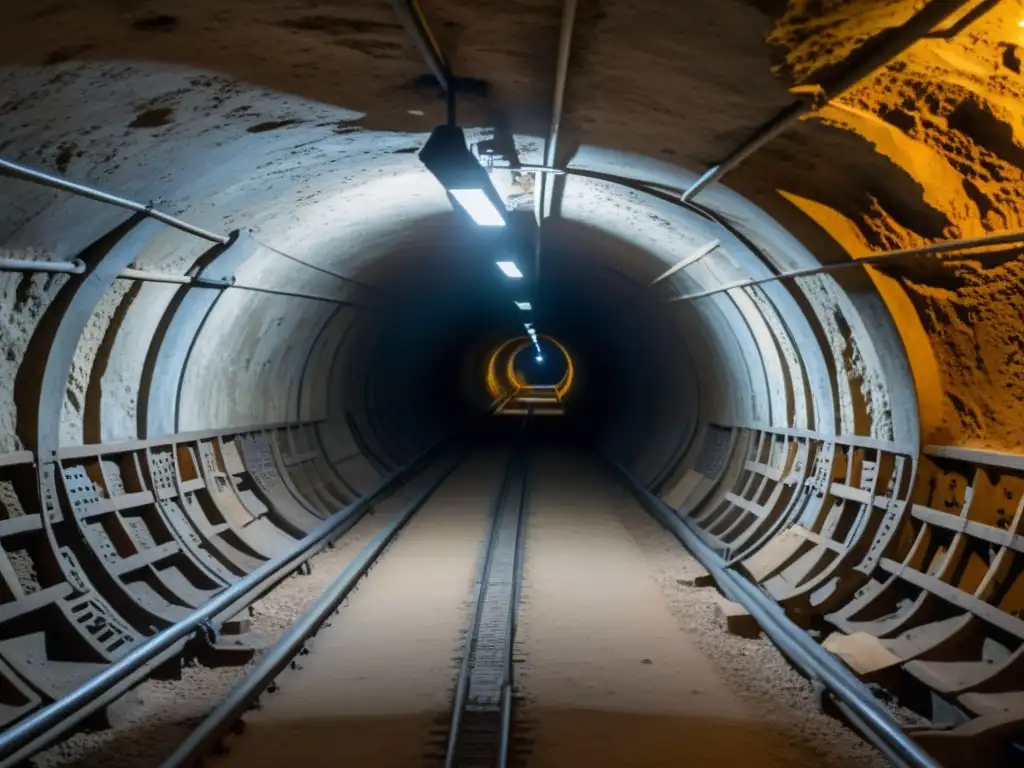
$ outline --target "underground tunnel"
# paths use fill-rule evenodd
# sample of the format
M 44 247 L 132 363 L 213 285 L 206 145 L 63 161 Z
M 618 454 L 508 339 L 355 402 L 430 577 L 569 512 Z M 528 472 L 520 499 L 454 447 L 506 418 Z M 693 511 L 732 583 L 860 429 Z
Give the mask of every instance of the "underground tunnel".
M 61 0 L 0 9 L 0 767 L 352 765 L 367 766 L 1024 765 L 1024 12 L 1022 0 L 515 0 L 469 3 L 456 0 Z

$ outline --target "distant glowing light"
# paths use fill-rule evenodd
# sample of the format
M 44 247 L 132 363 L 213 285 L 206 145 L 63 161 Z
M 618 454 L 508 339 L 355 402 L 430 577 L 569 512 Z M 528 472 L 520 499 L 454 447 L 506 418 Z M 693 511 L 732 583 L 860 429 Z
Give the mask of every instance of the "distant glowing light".
M 478 225 L 492 227 L 505 226 L 505 221 L 488 196 L 482 189 L 453 189 L 449 192 L 466 211 Z
M 543 359 L 544 359 L 542 355 L 536 355 L 535 359 L 537 363 L 543 363 Z
M 1024 28 L 1024 20 L 1020 20 L 1022 21 L 1018 21 L 1017 26 L 1021 28 Z
M 522 278 L 523 274 L 514 262 L 508 261 L 501 261 L 496 263 L 505 275 L 511 278 Z
M 530 302 L 525 302 L 515 301 L 516 306 L 521 310 L 528 311 L 532 310 L 532 306 Z

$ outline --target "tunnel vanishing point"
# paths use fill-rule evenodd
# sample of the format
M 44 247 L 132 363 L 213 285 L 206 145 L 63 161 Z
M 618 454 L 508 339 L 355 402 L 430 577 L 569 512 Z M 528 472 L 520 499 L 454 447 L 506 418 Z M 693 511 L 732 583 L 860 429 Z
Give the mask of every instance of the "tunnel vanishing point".
M 1024 3 L 1020 0 L 505 0 L 496 2 L 345 0 L 43 0 L 0 7 L 0 729 L 0 766 L 17 765 L 73 735 L 113 725 L 111 704 L 145 679 L 180 679 L 190 664 L 245 670 L 266 650 L 246 644 L 245 608 L 339 536 L 341 520 L 420 478 L 449 444 L 522 445 L 517 414 L 530 414 L 550 464 L 586 456 L 678 538 L 821 694 L 824 707 L 899 765 L 1024 765 Z M 420 155 L 433 130 L 458 124 L 474 163 L 485 169 L 503 226 L 483 226 Z M 564 350 L 574 381 L 547 417 L 524 396 L 512 360 L 489 366 L 489 355 L 512 339 L 528 365 L 535 333 Z M 523 531 L 545 492 L 510 462 L 503 493 L 522 479 Z M 549 493 L 574 499 L 573 474 L 550 471 Z M 914 726 L 892 727 L 885 707 L 913 713 Z

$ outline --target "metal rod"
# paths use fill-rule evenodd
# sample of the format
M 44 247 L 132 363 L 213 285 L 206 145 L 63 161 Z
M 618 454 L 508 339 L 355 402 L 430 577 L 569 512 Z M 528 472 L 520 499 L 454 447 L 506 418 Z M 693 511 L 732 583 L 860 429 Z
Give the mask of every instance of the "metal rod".
M 407 32 L 413 39 L 417 45 L 423 58 L 443 89 L 447 92 L 451 92 L 453 76 L 449 66 L 429 28 L 416 0 L 393 0 L 392 4 L 395 11 Z
M 920 39 L 928 35 L 932 29 L 973 0 L 932 0 L 902 25 L 885 30 L 869 40 L 854 52 L 848 60 L 841 65 L 841 71 L 826 73 L 818 82 L 802 83 L 802 88 L 818 86 L 818 97 L 804 99 L 789 105 L 719 163 L 707 171 L 683 193 L 682 200 L 688 201 L 709 185 L 719 180 L 756 151 L 789 128 L 804 115 L 816 109 L 819 104 L 836 98 L 882 66 L 901 54 Z
M 577 0 L 564 0 L 563 4 L 553 92 L 551 121 L 544 154 L 544 164 L 549 167 L 554 167 L 556 160 L 558 140 L 562 116 L 577 4 Z M 540 276 L 542 245 L 542 227 L 546 209 L 548 183 L 545 175 L 537 173 L 535 185 L 535 216 L 536 220 L 534 273 L 533 279 L 536 286 Z
M 278 255 L 314 270 L 369 291 L 377 292 L 381 289 L 370 285 L 325 268 L 306 261 L 266 244 L 252 236 L 250 232 L 250 236 L 260 246 Z
M 59 261 L 49 262 L 33 260 L 9 259 L 0 259 L 0 271 L 33 272 L 76 274 L 84 274 L 86 267 L 85 263 L 79 259 L 68 261 Z
M 1024 242 L 1024 232 L 1013 232 L 987 236 L 947 241 L 919 247 L 886 252 L 844 262 L 805 268 L 761 278 L 743 280 L 703 291 L 667 299 L 663 303 L 694 300 L 707 297 L 732 290 L 756 286 L 779 281 L 868 266 L 875 264 L 919 256 L 931 255 Z M 977 254 L 975 258 L 982 258 L 990 254 Z M 1002 255 L 994 252 L 993 256 Z
M 262 287 L 236 283 L 231 287 L 239 289 L 262 293 L 273 295 L 306 299 L 339 305 L 354 306 L 353 302 L 320 295 L 310 294 Z
M 336 610 L 404 526 L 460 464 L 466 454 L 460 453 L 414 500 L 398 513 L 394 520 L 374 536 L 355 558 L 324 591 L 310 609 L 297 619 L 261 660 L 161 765 L 161 768 L 177 768 L 194 764 L 227 733 L 232 725 L 299 653 L 305 644 Z
M 151 662 L 174 645 L 184 641 L 228 610 L 235 611 L 266 594 L 330 541 L 353 524 L 377 500 L 401 482 L 438 448 L 438 443 L 383 479 L 367 494 L 323 521 L 298 543 L 292 551 L 266 563 L 230 586 L 174 624 L 145 641 L 62 698 L 39 710 L 0 734 L 0 768 L 18 765 L 54 742 L 112 699 L 110 693 L 127 677 L 143 678 L 151 671 Z
M 865 737 L 874 743 L 876 738 L 884 745 L 886 753 L 898 757 L 902 763 L 913 768 L 940 768 L 939 764 L 905 733 L 889 712 L 876 699 L 859 679 L 806 633 L 790 621 L 781 607 L 759 590 L 757 586 L 726 567 L 722 558 L 705 544 L 689 521 L 683 518 L 642 485 L 621 465 L 609 460 L 628 488 L 647 511 L 674 535 L 700 562 L 730 598 L 743 605 L 775 645 L 799 668 L 834 694 L 856 716 L 849 718 L 854 726 L 867 732 Z
M 116 276 L 120 279 L 127 279 L 151 282 L 169 283 L 174 284 L 189 285 L 193 283 L 193 278 L 189 276 L 172 275 L 164 273 L 128 268 L 125 268 Z
M 76 183 L 0 158 L 0 172 L 49 187 L 119 207 L 143 213 L 170 226 L 185 232 L 216 243 L 227 244 L 231 241 L 228 236 L 213 233 L 156 210 L 150 205 L 146 205 L 110 194 L 81 184 Z
M 691 255 L 680 260 L 652 281 L 647 287 L 649 288 L 660 282 L 665 280 L 681 270 L 690 266 L 703 258 L 719 247 L 720 243 L 717 239 L 709 242 L 701 246 Z

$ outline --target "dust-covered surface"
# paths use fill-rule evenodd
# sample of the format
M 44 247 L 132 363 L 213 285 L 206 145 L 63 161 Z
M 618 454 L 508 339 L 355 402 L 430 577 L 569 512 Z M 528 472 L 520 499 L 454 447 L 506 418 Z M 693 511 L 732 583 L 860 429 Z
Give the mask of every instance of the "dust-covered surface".
M 690 586 L 694 577 L 705 571 L 673 536 L 636 505 L 622 504 L 617 511 L 617 518 L 642 552 L 646 575 L 655 582 L 679 629 L 691 640 L 743 704 L 758 713 L 769 729 L 794 749 L 808 751 L 817 758 L 804 764 L 883 767 L 889 764 L 883 757 L 842 724 L 823 713 L 810 683 L 797 672 L 763 634 L 756 641 L 729 634 L 716 614 L 716 605 L 721 596 L 715 588 Z
M 247 768 L 274 767 L 293 763 L 305 766 L 413 766 L 434 764 L 427 758 L 443 751 L 464 635 L 469 619 L 473 583 L 489 529 L 491 506 L 500 481 L 505 456 L 491 452 L 474 455 L 458 468 L 406 525 L 330 625 L 321 630 L 297 669 L 280 676 L 280 690 L 266 698 L 263 709 L 247 715 L 244 733 L 227 741 L 228 756 L 210 760 L 210 766 Z
M 521 748 L 528 766 L 801 765 L 884 766 L 882 758 L 817 709 L 809 687 L 765 640 L 746 640 L 725 634 L 714 615 L 715 591 L 684 588 L 676 580 L 694 575 L 694 563 L 671 537 L 645 515 L 630 496 L 596 467 L 577 457 L 547 455 L 533 475 L 524 578 L 524 597 L 517 639 L 517 690 L 522 697 L 522 725 L 529 732 Z
M 110 711 L 111 729 L 92 733 L 81 733 L 35 758 L 39 768 L 89 768 L 100 765 L 116 768 L 151 768 L 165 758 L 244 675 L 247 667 L 208 668 L 194 663 L 183 668 L 181 679 L 176 681 L 146 681 L 114 703 Z M 303 611 L 309 608 L 327 586 L 388 521 L 410 494 L 407 486 L 379 505 L 337 542 L 334 548 L 325 550 L 313 558 L 311 575 L 292 575 L 267 596 L 255 603 L 251 623 L 252 640 L 260 647 L 269 648 Z
M 1005 0 L 993 4 L 969 3 L 930 39 L 917 42 L 905 54 L 856 86 L 751 161 L 744 185 L 759 173 L 855 256 L 874 250 L 911 247 L 933 241 L 1018 230 L 1024 227 L 1024 80 L 1020 55 L 1024 42 L 1024 2 Z M 1024 318 L 1018 298 L 1024 289 L 1020 261 L 998 258 L 983 263 L 953 260 L 934 269 L 886 270 L 903 280 L 886 288 L 906 293 L 930 342 L 931 361 L 909 333 L 904 336 L 922 380 L 933 365 L 939 378 L 941 409 L 924 410 L 925 442 L 1018 450 L 1024 443 L 1021 421 L 1004 415 L 1021 412 L 1021 383 L 1024 379 Z M 905 22 L 920 4 L 907 0 L 866 0 L 816 3 L 793 1 L 768 38 L 785 54 L 778 71 L 793 80 L 814 79 L 879 31 Z M 781 166 L 798 158 L 798 174 Z M 906 300 L 887 296 L 892 305 Z

